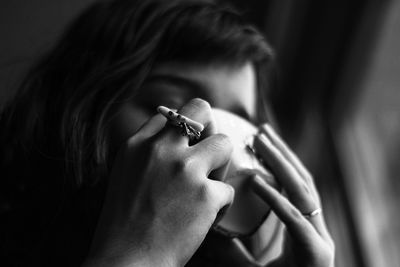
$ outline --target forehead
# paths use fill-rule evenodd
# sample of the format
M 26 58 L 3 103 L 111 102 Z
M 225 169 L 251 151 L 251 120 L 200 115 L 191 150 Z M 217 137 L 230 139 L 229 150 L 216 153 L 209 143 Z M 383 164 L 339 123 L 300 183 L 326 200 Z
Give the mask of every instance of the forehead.
M 236 112 L 236 109 L 242 109 L 242 112 L 246 112 L 248 117 L 255 118 L 256 86 L 256 74 L 253 64 L 247 63 L 238 66 L 222 65 L 202 65 L 170 63 L 164 63 L 155 67 L 150 75 L 149 79 L 161 83 L 168 83 L 183 87 L 192 93 L 191 97 L 200 97 L 210 102 L 211 106 L 231 111 Z

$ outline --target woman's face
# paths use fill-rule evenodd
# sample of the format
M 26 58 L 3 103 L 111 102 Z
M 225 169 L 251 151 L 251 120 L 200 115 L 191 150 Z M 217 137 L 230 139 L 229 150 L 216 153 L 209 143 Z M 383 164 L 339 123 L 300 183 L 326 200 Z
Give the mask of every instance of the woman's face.
M 155 67 L 143 87 L 129 101 L 122 103 L 111 123 L 111 130 L 110 134 L 111 142 L 111 146 L 115 149 L 137 131 L 141 125 L 157 112 L 156 109 L 159 105 L 163 105 L 172 108 L 178 109 L 191 99 L 198 97 L 210 102 L 211 106 L 229 111 L 249 120 L 255 120 L 256 114 L 256 77 L 254 67 L 250 62 L 243 65 L 234 67 L 226 65 L 213 65 L 201 66 L 190 64 L 167 63 Z

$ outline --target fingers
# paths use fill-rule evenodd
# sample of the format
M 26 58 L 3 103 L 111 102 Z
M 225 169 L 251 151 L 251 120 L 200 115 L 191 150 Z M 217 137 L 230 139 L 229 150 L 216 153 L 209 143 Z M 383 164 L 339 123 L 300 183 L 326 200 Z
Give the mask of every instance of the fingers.
M 148 138 L 154 135 L 160 131 L 164 126 L 167 120 L 165 117 L 160 114 L 156 114 L 156 115 L 152 117 L 146 122 L 141 126 L 135 134 L 141 137 Z
M 259 127 L 259 130 L 267 136 L 267 137 L 273 144 L 284 156 L 294 167 L 300 175 L 307 183 L 312 191 L 315 199 L 320 203 L 319 196 L 313 182 L 312 176 L 309 172 L 304 166 L 299 159 L 278 135 L 271 126 L 267 124 L 263 124 L 263 125 Z
M 164 127 L 167 120 L 164 116 L 160 114 L 156 114 L 156 115 L 152 117 L 141 126 L 136 132 L 136 133 L 127 140 L 129 146 L 132 147 L 146 139 L 151 137 L 160 132 Z
M 215 211 L 216 213 L 233 202 L 234 196 L 234 191 L 233 187 L 223 182 L 209 179 L 208 178 L 207 182 L 212 201 L 215 206 Z
M 227 164 L 231 156 L 233 150 L 233 146 L 230 140 L 226 135 L 220 134 L 216 134 L 207 138 L 194 146 L 191 147 L 189 153 L 194 156 L 199 164 L 198 169 L 202 171 L 208 177 L 211 172 L 212 171 L 222 167 Z M 224 175 L 223 171 L 221 172 L 214 172 L 211 178 L 218 180 L 222 180 Z
M 191 119 L 200 123 L 204 126 L 203 134 L 207 135 L 216 133 L 216 124 L 214 118 L 213 118 L 210 104 L 206 101 L 199 98 L 194 98 L 182 107 L 178 112 L 183 115 Z
M 306 182 L 301 177 L 297 171 L 293 166 L 284 156 L 264 135 L 260 134 L 254 140 L 254 146 L 257 152 L 270 167 L 276 175 L 276 177 L 288 194 L 289 198 L 302 212 L 306 213 L 316 209 L 317 207 L 316 202 Z
M 217 136 L 207 139 L 217 133 L 216 124 L 209 103 L 199 98 L 196 98 L 191 100 L 176 112 L 165 107 L 161 106 L 158 109 L 159 112 L 168 118 L 173 118 L 172 121 L 179 121 L 184 120 L 197 131 L 201 131 L 201 135 L 202 141 L 190 146 L 187 138 L 182 136 L 180 126 L 170 125 L 167 124 L 161 134 L 165 141 L 171 145 L 178 147 L 191 148 L 195 147 L 196 149 L 188 151 L 188 153 L 194 155 L 200 152 L 201 157 L 197 157 L 197 161 L 201 163 L 196 165 L 199 167 L 203 167 L 202 169 L 207 176 L 207 178 L 211 171 L 214 172 L 209 176 L 214 179 L 223 180 L 227 171 L 228 164 L 226 164 L 231 153 L 231 146 L 229 142 L 227 142 L 227 137 Z M 201 145 L 197 147 L 200 143 Z
M 174 118 L 183 121 L 192 126 L 195 130 L 200 132 L 204 130 L 204 126 L 198 122 L 191 119 L 187 117 L 185 117 L 174 111 L 164 106 L 159 106 L 157 109 L 157 111 L 163 115 L 164 117 L 173 119 Z
M 254 192 L 267 203 L 268 203 L 273 210 L 276 214 L 282 221 L 286 225 L 289 232 L 293 238 L 306 242 L 312 243 L 316 236 L 316 232 L 312 225 L 308 222 L 297 208 L 287 199 L 283 196 L 277 191 L 266 183 L 260 176 L 254 175 L 250 181 L 250 185 Z
M 299 172 L 301 174 L 310 176 L 309 172 L 308 172 L 300 161 L 297 157 L 283 141 L 276 133 L 271 126 L 267 124 L 263 124 L 263 125 L 259 127 L 260 131 L 266 135 L 271 141 L 281 152 L 296 168 Z
M 276 177 L 287 193 L 290 200 L 302 214 L 310 213 L 320 207 L 319 197 L 311 180 L 304 179 L 292 163 L 286 157 L 283 152 L 276 147 L 269 139 L 262 134 L 258 134 L 254 140 L 254 147 L 261 156 L 268 164 L 276 175 Z M 329 235 L 322 214 L 307 219 L 314 224 L 316 230 L 324 237 L 329 237 Z M 284 144 L 281 140 L 281 149 L 285 149 L 286 153 L 291 153 L 293 159 L 294 155 L 288 148 L 283 147 Z M 277 139 L 275 136 L 275 142 Z
M 190 121 L 196 123 L 191 123 L 192 127 L 198 125 L 199 128 L 205 127 L 201 134 L 202 138 L 205 138 L 211 135 L 216 133 L 216 124 L 212 114 L 211 108 L 208 102 L 198 98 L 196 98 L 191 100 L 180 109 L 178 111 L 179 114 L 185 117 Z M 180 146 L 188 146 L 188 138 L 182 138 L 179 127 L 171 125 L 170 126 L 166 125 L 169 127 L 165 127 L 164 136 L 168 141 Z M 161 109 L 162 113 L 165 110 Z

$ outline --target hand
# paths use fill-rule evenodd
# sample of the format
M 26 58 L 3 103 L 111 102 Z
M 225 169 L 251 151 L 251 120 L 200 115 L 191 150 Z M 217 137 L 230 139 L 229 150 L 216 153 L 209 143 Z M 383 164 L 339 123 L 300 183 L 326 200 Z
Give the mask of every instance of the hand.
M 268 165 L 289 198 L 286 198 L 273 188 L 267 185 L 262 178 L 256 177 L 252 180 L 252 184 L 255 191 L 261 198 L 267 202 L 286 226 L 287 232 L 286 232 L 284 248 L 281 257 L 268 266 L 285 266 L 330 267 L 334 266 L 334 244 L 326 226 L 322 213 L 308 218 L 303 214 L 307 214 L 321 207 L 320 199 L 310 174 L 295 155 L 279 137 L 271 127 L 267 125 L 260 126 L 261 133 L 255 138 L 255 148 L 257 152 Z
M 225 183 L 207 178 L 211 171 L 222 168 L 228 162 L 232 151 L 232 145 L 225 135 L 215 134 L 215 125 L 209 104 L 201 99 L 194 99 L 179 110 L 179 113 L 203 124 L 205 128 L 202 134 L 205 138 L 190 147 L 188 137 L 180 135 L 180 129 L 168 124 L 164 127 L 166 120 L 160 113 L 153 117 L 133 136 L 123 146 L 116 158 L 109 181 L 108 191 L 91 250 L 87 265 L 116 266 L 183 266 L 199 247 L 213 223 L 220 209 L 232 202 L 234 193 L 233 188 Z

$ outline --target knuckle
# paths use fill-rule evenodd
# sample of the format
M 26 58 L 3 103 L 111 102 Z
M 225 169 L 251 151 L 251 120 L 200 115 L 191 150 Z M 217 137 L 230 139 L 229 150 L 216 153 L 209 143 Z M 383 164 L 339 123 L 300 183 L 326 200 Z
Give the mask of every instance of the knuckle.
M 304 219 L 303 214 L 296 208 L 292 206 L 290 208 L 289 206 L 289 211 L 290 215 L 296 222 L 300 221 Z
M 175 159 L 173 163 L 173 167 L 174 173 L 181 174 L 190 175 L 194 169 L 194 162 L 193 158 L 189 157 L 184 157 L 186 158 L 181 158 Z
M 231 140 L 227 135 L 219 133 L 215 135 L 217 139 L 220 144 L 221 145 L 225 147 L 233 147 L 233 144 Z
M 218 151 L 219 150 L 227 150 L 232 151 L 233 149 L 233 144 L 231 140 L 227 135 L 223 134 L 216 134 L 212 137 L 214 138 L 214 142 L 211 143 L 211 149 Z
M 211 184 L 210 184 L 206 182 L 201 182 L 198 187 L 197 196 L 197 201 L 201 202 L 202 210 L 208 214 L 211 214 L 216 215 L 219 209 L 217 203 L 218 203 L 218 199 L 215 191 Z
M 229 202 L 233 202 L 234 196 L 235 196 L 235 192 L 234 188 L 230 185 L 227 184 L 226 186 L 227 190 L 228 198 L 229 198 Z
M 212 202 L 213 198 L 213 191 L 210 185 L 209 184 L 204 182 L 199 185 L 198 196 L 201 201 L 204 202 L 209 203 L 207 202 Z
M 314 179 L 312 175 L 307 171 L 304 175 L 304 179 L 309 185 L 313 185 L 314 183 Z
M 304 193 L 307 196 L 311 196 L 312 194 L 312 193 L 309 186 L 306 182 L 302 182 L 300 185 L 300 189 L 302 192 L 301 196 L 303 196 Z

